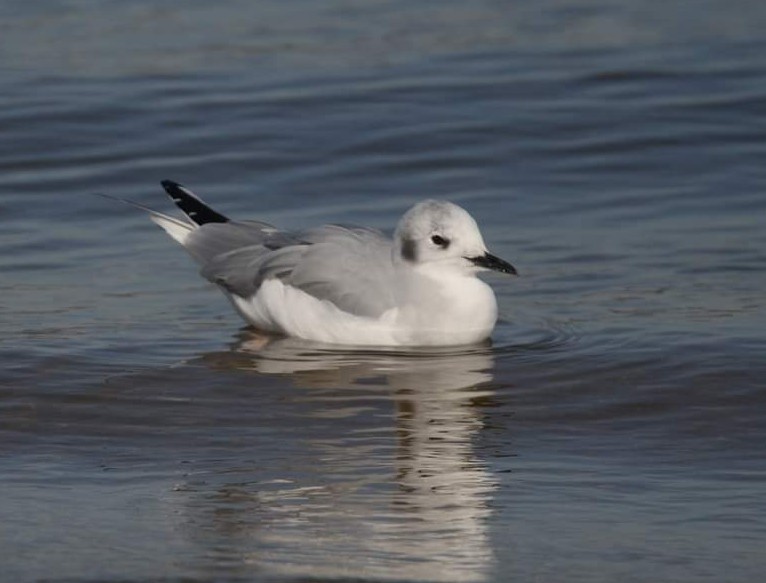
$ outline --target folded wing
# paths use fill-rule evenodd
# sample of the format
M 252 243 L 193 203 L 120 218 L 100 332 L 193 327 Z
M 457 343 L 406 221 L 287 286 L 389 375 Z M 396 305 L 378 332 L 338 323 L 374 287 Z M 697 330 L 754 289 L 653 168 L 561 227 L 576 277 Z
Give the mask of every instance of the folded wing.
M 165 215 L 153 213 L 152 218 L 174 238 L 181 243 L 202 267 L 201 274 L 230 293 L 245 298 L 252 297 L 266 279 L 276 278 L 319 299 L 328 301 L 345 311 L 358 316 L 377 317 L 395 305 L 390 239 L 377 230 L 357 227 L 329 225 L 298 233 L 281 231 L 266 223 L 255 221 L 233 221 L 215 211 L 185 187 L 170 181 L 164 181 L 163 186 L 174 201 L 189 217 L 190 223 L 184 223 Z
M 262 224 L 230 223 L 204 225 L 195 230 L 184 244 L 192 255 L 201 263 L 203 276 L 233 294 L 246 298 L 255 294 L 262 283 L 269 278 L 276 278 L 317 298 L 331 302 L 344 311 L 361 316 L 377 317 L 395 304 L 391 280 L 393 269 L 391 261 L 391 243 L 383 234 L 375 230 L 331 225 L 296 234 L 270 230 Z

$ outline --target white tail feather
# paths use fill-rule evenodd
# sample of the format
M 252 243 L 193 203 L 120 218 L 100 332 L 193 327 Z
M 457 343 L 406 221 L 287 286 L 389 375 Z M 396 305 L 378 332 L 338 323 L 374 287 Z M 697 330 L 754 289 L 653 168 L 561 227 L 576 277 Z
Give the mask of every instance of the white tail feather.
M 167 234 L 182 245 L 184 245 L 186 239 L 191 232 L 197 228 L 196 224 L 182 220 L 173 217 L 156 211 L 139 203 L 105 194 L 101 193 L 96 193 L 97 196 L 122 203 L 144 211 L 148 213 L 151 220 L 165 230 Z
M 172 238 L 182 245 L 184 245 L 187 238 L 192 231 L 195 230 L 196 226 L 172 217 L 152 211 L 150 215 L 150 219 L 164 230 Z

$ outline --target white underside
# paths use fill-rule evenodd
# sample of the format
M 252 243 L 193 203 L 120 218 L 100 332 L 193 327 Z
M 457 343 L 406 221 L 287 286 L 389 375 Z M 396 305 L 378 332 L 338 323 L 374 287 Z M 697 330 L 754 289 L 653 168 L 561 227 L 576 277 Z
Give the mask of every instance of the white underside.
M 254 296 L 247 298 L 228 295 L 238 311 L 250 324 L 261 330 L 326 343 L 353 345 L 408 346 L 439 346 L 473 344 L 489 338 L 496 321 L 497 309 L 494 295 L 488 286 L 474 277 L 462 277 L 446 286 L 439 285 L 439 293 L 432 293 L 430 297 L 416 298 L 384 313 L 378 318 L 361 317 L 345 312 L 330 302 L 318 299 L 277 279 L 266 280 Z

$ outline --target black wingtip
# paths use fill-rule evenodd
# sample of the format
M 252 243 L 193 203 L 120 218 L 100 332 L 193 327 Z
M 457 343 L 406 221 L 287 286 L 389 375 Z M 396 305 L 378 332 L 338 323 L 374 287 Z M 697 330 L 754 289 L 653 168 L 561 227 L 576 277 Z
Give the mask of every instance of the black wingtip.
M 210 223 L 223 223 L 230 222 L 228 218 L 214 210 L 193 193 L 181 185 L 171 180 L 162 180 L 161 184 L 167 193 L 179 208 L 193 221 L 199 225 Z

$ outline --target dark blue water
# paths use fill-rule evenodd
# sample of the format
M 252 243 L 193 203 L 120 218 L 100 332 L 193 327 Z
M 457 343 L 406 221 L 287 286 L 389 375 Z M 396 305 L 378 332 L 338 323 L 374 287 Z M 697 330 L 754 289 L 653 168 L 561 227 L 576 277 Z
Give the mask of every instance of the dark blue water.
M 764 571 L 766 444 L 766 60 L 766 10 L 756 2 L 644 3 L 615 2 L 474 3 L 226 3 L 162 6 L 151 3 L 10 3 L 0 9 L 4 57 L 0 80 L 0 536 L 1 581 L 340 581 L 758 581 Z M 158 182 L 166 177 L 187 184 L 226 214 L 297 228 L 324 222 L 361 223 L 390 230 L 410 204 L 428 197 L 453 199 L 474 214 L 492 251 L 519 267 L 520 278 L 491 277 L 502 315 L 491 345 L 445 350 L 341 351 L 290 339 L 262 346 L 179 248 L 140 213 L 94 196 L 99 191 L 170 211 Z

